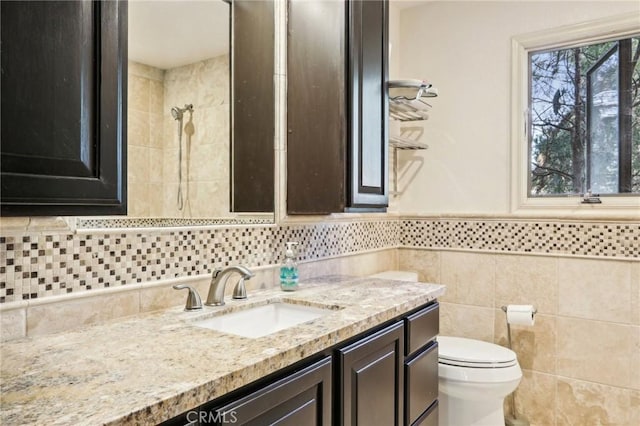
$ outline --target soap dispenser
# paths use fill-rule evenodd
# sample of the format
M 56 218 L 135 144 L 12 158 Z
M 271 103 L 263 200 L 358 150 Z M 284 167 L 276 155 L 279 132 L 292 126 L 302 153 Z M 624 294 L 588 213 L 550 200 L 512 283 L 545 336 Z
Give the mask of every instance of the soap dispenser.
M 299 243 L 295 242 L 287 242 L 286 245 L 285 256 L 285 260 L 280 269 L 280 283 L 282 291 L 295 291 L 298 287 L 298 266 L 296 260 L 295 246 Z

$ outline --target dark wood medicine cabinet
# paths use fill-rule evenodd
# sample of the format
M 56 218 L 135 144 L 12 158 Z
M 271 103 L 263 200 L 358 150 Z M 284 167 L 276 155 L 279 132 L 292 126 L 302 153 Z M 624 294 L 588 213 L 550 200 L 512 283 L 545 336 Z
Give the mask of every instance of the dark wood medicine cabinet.
M 1 29 L 1 85 L 2 89 L 1 112 L 1 212 L 3 216 L 69 215 L 106 215 L 126 213 L 127 55 L 127 3 L 112 1 L 101 2 L 87 1 L 58 2 L 4 1 L 0 3 Z
M 339 2 L 288 0 L 287 78 L 287 213 L 292 214 L 325 214 L 348 211 L 385 211 L 388 204 L 388 109 L 386 84 L 388 73 L 388 5 L 386 0 L 351 0 Z

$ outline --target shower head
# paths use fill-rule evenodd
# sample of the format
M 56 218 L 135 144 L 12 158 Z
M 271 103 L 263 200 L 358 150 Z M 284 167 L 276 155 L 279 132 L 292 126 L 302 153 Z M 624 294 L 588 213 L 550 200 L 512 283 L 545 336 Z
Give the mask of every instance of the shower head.
M 171 114 L 174 119 L 177 120 L 182 120 L 183 115 L 183 111 L 178 107 L 173 107 L 171 110 Z
M 193 105 L 191 104 L 185 104 L 184 108 L 181 108 L 176 106 L 171 109 L 171 113 L 172 117 L 176 120 L 182 120 L 184 112 L 188 111 L 192 112 L 193 110 Z

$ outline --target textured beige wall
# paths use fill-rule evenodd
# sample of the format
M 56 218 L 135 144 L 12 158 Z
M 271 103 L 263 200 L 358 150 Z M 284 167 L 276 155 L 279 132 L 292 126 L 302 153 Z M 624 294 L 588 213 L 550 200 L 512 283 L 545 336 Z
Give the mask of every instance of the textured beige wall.
M 640 425 L 640 261 L 586 259 L 573 257 L 495 254 L 489 253 L 435 250 L 398 249 L 399 268 L 419 272 L 420 280 L 447 284 L 447 292 L 441 299 L 441 334 L 472 338 L 507 345 L 505 313 L 499 307 L 508 304 L 534 304 L 538 310 L 534 327 L 513 326 L 512 339 L 524 376 L 516 394 L 518 410 L 535 425 Z
M 128 120 L 127 137 L 128 165 L 127 172 L 128 184 L 128 215 L 134 217 L 153 217 L 162 215 L 162 200 L 155 195 L 162 193 L 164 136 L 163 132 L 164 84 L 164 70 L 129 61 L 128 68 Z
M 229 216 L 229 71 L 228 54 L 166 71 L 129 61 L 128 132 L 128 187 L 129 217 L 173 217 L 206 218 Z M 193 123 L 194 132 L 190 139 L 183 130 L 182 141 L 182 187 L 185 204 L 182 210 L 178 209 L 177 196 L 179 184 L 179 144 L 178 125 L 170 113 L 172 106 L 182 107 L 186 104 L 194 104 Z M 183 125 L 189 121 L 190 114 L 184 113 Z

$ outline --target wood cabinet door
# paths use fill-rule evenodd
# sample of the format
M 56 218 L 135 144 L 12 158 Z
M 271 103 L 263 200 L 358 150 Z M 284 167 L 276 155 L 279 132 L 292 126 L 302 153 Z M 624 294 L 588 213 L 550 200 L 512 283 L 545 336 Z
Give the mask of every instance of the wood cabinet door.
M 402 321 L 377 332 L 338 351 L 340 376 L 341 380 L 339 398 L 339 418 L 338 423 L 345 426 L 359 426 L 382 425 L 389 426 L 402 424 L 403 410 L 403 336 L 404 332 Z
M 331 426 L 331 402 L 331 357 L 327 356 L 321 360 L 241 399 L 214 410 L 212 418 L 218 419 L 222 424 L 228 423 L 258 426 L 268 425 L 291 426 Z
M 274 65 L 275 33 L 274 22 L 274 0 L 235 0 L 231 3 L 233 40 L 234 52 L 240 53 L 232 55 L 232 81 L 233 117 L 231 129 L 232 135 L 232 202 L 233 212 L 274 212 L 274 157 L 275 108 Z
M 349 137 L 349 207 L 388 207 L 388 101 L 386 83 L 388 76 L 388 12 L 386 0 L 350 0 L 349 5 Z
M 3 1 L 0 5 L 2 46 L 1 51 L 1 195 L 3 215 L 101 215 L 126 213 L 126 115 L 127 71 L 127 5 L 125 1 Z

